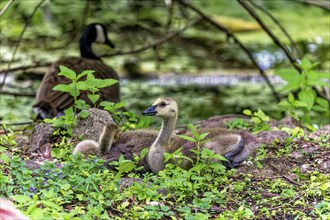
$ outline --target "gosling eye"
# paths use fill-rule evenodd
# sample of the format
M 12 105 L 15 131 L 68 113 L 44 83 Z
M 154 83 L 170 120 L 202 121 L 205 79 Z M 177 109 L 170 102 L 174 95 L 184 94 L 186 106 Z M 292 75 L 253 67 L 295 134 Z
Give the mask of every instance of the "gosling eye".
M 165 102 L 161 102 L 160 105 L 161 107 L 165 107 L 166 105 L 166 103 Z

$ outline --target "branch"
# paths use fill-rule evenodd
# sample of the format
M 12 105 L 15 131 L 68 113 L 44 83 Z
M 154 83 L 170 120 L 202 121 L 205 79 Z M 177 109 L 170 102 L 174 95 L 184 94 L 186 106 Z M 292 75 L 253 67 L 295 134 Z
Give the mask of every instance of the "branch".
M 244 51 L 249 58 L 253 64 L 259 71 L 260 74 L 264 79 L 267 84 L 271 90 L 273 95 L 277 101 L 278 103 L 280 100 L 279 96 L 277 93 L 274 87 L 271 83 L 269 79 L 266 75 L 263 69 L 259 66 L 252 53 L 232 32 L 210 18 L 194 6 L 188 3 L 184 0 L 178 0 L 180 4 L 181 4 L 189 8 L 199 15 L 206 21 L 221 31 L 225 33 L 228 37 L 232 38 L 237 45 Z
M 314 0 L 291 0 L 291 1 L 299 3 L 310 6 L 311 4 L 311 6 L 315 6 L 328 11 L 330 10 L 330 2 L 328 1 L 323 1 L 325 2 Z
M 28 27 L 37 11 L 40 7 L 45 1 L 46 0 L 41 0 L 34 9 L 29 18 L 28 18 L 22 31 L 20 34 L 18 41 L 15 46 L 14 51 L 13 51 L 11 59 L 8 64 L 8 68 L 6 69 L 10 69 L 12 63 L 15 57 L 15 55 L 19 46 L 23 36 L 27 28 Z M 1 83 L 0 87 L 0 91 L 2 90 L 5 83 L 8 72 L 7 74 L 6 72 Z
M 8 69 L 1 69 L 0 71 L 0 75 L 3 74 L 13 72 L 19 71 L 23 71 L 29 69 L 43 67 L 49 66 L 53 63 L 51 62 L 47 62 L 45 63 L 36 63 L 31 65 L 27 65 L 19 66 L 14 68 Z
M 194 18 L 184 27 L 181 29 L 164 36 L 164 37 L 159 39 L 151 44 L 144 46 L 140 47 L 140 48 L 129 51 L 122 51 L 120 50 L 116 52 L 112 53 L 104 54 L 100 56 L 103 57 L 109 57 L 118 55 L 122 55 L 133 54 L 141 52 L 149 49 L 158 47 L 163 44 L 180 34 L 201 20 L 201 18 Z
M 17 97 L 17 96 L 28 97 L 33 97 L 34 99 L 35 95 L 36 94 L 29 93 L 31 94 L 25 93 L 21 93 L 9 92 L 1 90 L 0 93 L 0 94 L 9 95 Z
M 15 0 L 9 0 L 2 10 L 0 12 L 0 17 L 4 14 L 9 7 L 14 1 Z
M 280 23 L 273 15 L 260 5 L 255 3 L 253 0 L 249 0 L 249 1 L 252 5 L 260 10 L 273 20 L 273 21 L 280 29 L 288 39 L 298 55 L 301 56 L 302 56 L 301 50 L 299 48 L 295 42 L 292 38 Z
M 287 49 L 274 34 L 269 28 L 262 20 L 251 6 L 244 0 L 237 0 L 249 13 L 259 24 L 264 30 L 271 38 L 276 45 L 282 49 L 291 63 L 293 67 L 297 69 L 300 73 L 301 71 L 301 70 L 298 66 L 294 65 L 297 63 L 297 58 L 294 58 L 291 54 Z

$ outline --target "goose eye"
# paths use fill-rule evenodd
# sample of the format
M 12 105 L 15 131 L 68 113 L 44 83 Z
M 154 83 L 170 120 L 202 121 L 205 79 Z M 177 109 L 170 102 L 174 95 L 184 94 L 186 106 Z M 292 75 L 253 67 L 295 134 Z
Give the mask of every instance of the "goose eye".
M 161 107 L 165 107 L 166 105 L 166 103 L 165 102 L 161 102 L 160 105 Z

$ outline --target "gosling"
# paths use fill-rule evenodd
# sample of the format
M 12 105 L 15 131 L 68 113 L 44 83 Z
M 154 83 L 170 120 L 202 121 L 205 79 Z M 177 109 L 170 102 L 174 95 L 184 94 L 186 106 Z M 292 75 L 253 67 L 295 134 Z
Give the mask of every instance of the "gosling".
M 111 148 L 113 143 L 117 141 L 120 137 L 121 131 L 120 132 L 120 127 L 114 123 L 110 123 L 106 125 L 105 125 L 99 139 L 99 143 L 93 140 L 85 140 L 78 143 L 75 148 L 73 152 L 74 155 L 78 153 L 79 152 L 84 155 L 85 159 L 86 158 L 90 155 L 98 156 L 98 157 L 103 155 L 109 152 Z

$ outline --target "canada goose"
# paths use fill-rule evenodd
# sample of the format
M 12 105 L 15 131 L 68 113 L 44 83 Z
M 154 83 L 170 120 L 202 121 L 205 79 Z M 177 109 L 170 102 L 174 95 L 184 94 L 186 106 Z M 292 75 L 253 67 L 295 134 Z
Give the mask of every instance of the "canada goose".
M 33 107 L 40 118 L 50 118 L 58 116 L 62 114 L 64 110 L 68 108 L 74 104 L 74 99 L 67 93 L 52 90 L 55 85 L 62 84 L 67 84 L 71 81 L 63 76 L 58 76 L 59 68 L 60 65 L 66 66 L 74 71 L 78 74 L 85 70 L 94 70 L 94 77 L 104 79 L 110 78 L 118 80 L 119 78 L 115 70 L 103 63 L 100 58 L 93 53 L 91 46 L 93 42 L 103 43 L 108 45 L 113 48 L 114 46 L 107 36 L 106 28 L 103 24 L 93 23 L 86 27 L 80 39 L 80 49 L 81 57 L 65 57 L 53 63 L 50 68 L 49 68 L 40 85 L 36 95 L 36 103 Z M 100 89 L 100 97 L 99 102 L 105 100 L 114 102 L 118 102 L 120 100 L 119 83 L 112 85 L 112 86 Z M 78 98 L 85 100 L 88 104 L 92 105 L 92 103 L 87 96 L 90 93 L 86 91 L 82 91 Z
M 176 101 L 171 98 L 166 97 L 164 98 L 160 98 L 155 101 L 152 106 L 141 113 L 146 116 L 157 116 L 162 118 L 162 127 L 156 139 L 150 147 L 147 157 L 147 163 L 152 172 L 157 173 L 165 168 L 164 160 L 164 153 L 167 152 L 171 153 L 183 146 L 183 154 L 193 159 L 195 158 L 190 149 L 194 148 L 194 143 L 175 137 L 173 134 L 176 124 L 178 115 L 178 107 Z M 258 146 L 255 138 L 247 132 L 240 132 L 230 131 L 219 128 L 212 128 L 210 129 L 201 129 L 196 131 L 199 133 L 210 133 L 205 137 L 210 140 L 201 146 L 212 150 L 221 155 L 225 156 L 228 160 L 231 166 L 236 166 L 252 154 Z M 191 165 L 190 161 L 185 161 L 182 165 L 183 168 L 188 169 Z
M 73 154 L 77 154 L 79 152 L 85 156 L 86 157 L 88 157 L 88 155 L 92 155 L 99 156 L 104 155 L 104 154 L 109 152 L 113 143 L 114 142 L 118 140 L 120 136 L 120 130 L 119 126 L 114 123 L 110 123 L 104 126 L 102 134 L 100 136 L 98 144 L 96 141 L 92 140 L 85 140 L 78 143 L 75 148 L 73 152 Z
M 158 132 L 153 130 L 141 129 L 137 130 L 122 132 L 118 140 L 112 144 L 111 150 L 103 155 L 102 154 L 102 158 L 106 160 L 107 166 L 109 162 L 115 161 L 119 159 L 120 155 L 123 155 L 124 158 L 128 160 L 134 160 L 134 155 L 140 155 L 144 148 L 149 148 L 156 139 L 158 135 Z M 139 161 L 138 165 L 146 168 L 142 171 L 151 171 L 149 168 L 145 157 Z

